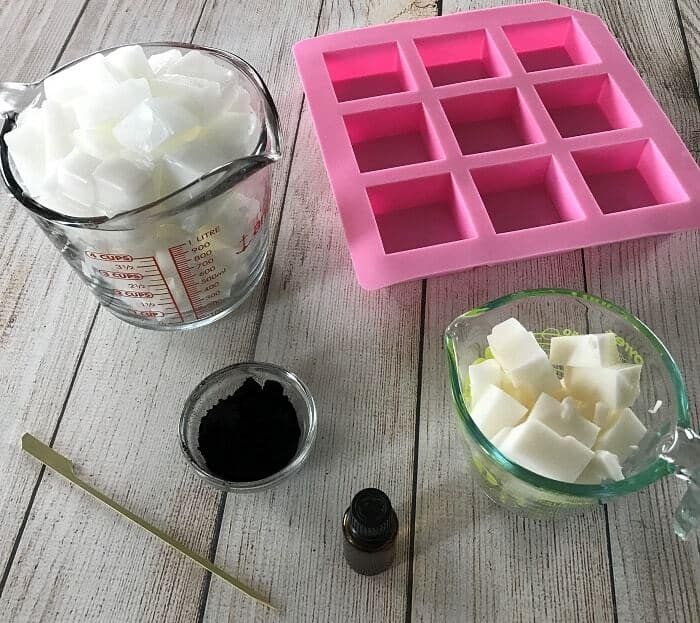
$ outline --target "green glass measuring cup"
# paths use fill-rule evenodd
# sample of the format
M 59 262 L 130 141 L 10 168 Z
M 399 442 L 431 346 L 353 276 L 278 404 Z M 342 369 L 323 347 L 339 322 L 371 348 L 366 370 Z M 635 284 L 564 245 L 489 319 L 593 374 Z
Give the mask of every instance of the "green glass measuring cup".
M 445 339 L 449 379 L 456 409 L 458 425 L 469 454 L 469 462 L 478 483 L 487 496 L 506 508 L 530 517 L 549 518 L 594 506 L 643 489 L 661 477 L 672 474 L 688 483 L 688 488 L 675 514 L 673 531 L 684 540 L 700 523 L 700 436 L 690 428 L 686 390 L 677 365 L 664 345 L 644 323 L 617 305 L 588 294 L 562 289 L 525 290 L 500 298 L 460 315 L 446 328 Z M 513 316 L 534 333 L 546 352 L 553 336 L 608 332 L 615 332 L 622 362 L 642 364 L 641 393 L 633 408 L 648 430 L 636 453 L 623 464 L 624 480 L 591 485 L 566 483 L 543 477 L 510 461 L 484 436 L 470 416 L 467 374 L 468 366 L 486 355 L 487 337 L 493 326 Z

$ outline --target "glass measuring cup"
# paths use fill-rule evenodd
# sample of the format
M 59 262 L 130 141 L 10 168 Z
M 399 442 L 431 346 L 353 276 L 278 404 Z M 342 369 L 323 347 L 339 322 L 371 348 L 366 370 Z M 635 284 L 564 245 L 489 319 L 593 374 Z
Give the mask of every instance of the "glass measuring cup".
M 147 56 L 173 47 L 182 51 L 197 50 L 232 72 L 238 84 L 247 91 L 260 133 L 254 148 L 248 155 L 225 162 L 201 177 L 157 200 L 111 217 L 103 216 L 91 218 L 71 217 L 50 209 L 28 195 L 10 159 L 4 137 L 14 126 L 20 111 L 44 101 L 43 80 L 32 84 L 0 83 L 0 113 L 4 117 L 0 137 L 0 171 L 6 186 L 15 198 L 28 209 L 36 222 L 103 305 L 122 320 L 141 327 L 155 329 L 187 329 L 210 323 L 233 311 L 251 293 L 263 275 L 269 240 L 268 219 L 271 189 L 269 165 L 280 158 L 279 122 L 274 103 L 265 84 L 253 67 L 239 57 L 220 50 L 187 44 L 165 42 L 141 44 Z M 60 72 L 89 57 L 84 57 L 55 70 Z M 118 46 L 94 54 L 114 51 Z
M 688 483 L 688 488 L 675 514 L 674 531 L 684 539 L 700 524 L 700 437 L 690 427 L 687 397 L 680 371 L 666 348 L 647 326 L 617 305 L 587 294 L 563 289 L 523 291 L 500 298 L 460 315 L 446 328 L 445 341 L 450 383 L 457 414 L 458 426 L 466 445 L 475 480 L 489 498 L 508 509 L 530 517 L 551 518 L 611 501 L 623 495 L 638 491 L 664 476 L 673 474 Z M 612 332 L 616 334 L 622 362 L 642 363 L 641 394 L 632 408 L 648 430 L 636 453 L 623 464 L 624 480 L 591 485 L 565 483 L 541 476 L 510 461 L 483 435 L 469 414 L 468 366 L 486 355 L 487 337 L 494 325 L 513 316 L 534 333 L 541 346 L 548 352 L 551 338 L 560 335 Z

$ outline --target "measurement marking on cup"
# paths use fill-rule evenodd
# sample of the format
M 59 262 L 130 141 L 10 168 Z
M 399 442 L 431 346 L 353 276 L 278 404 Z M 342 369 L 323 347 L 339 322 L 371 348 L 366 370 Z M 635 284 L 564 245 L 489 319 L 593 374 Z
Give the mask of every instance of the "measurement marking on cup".
M 196 240 L 189 240 L 169 248 L 170 254 L 196 318 L 200 319 L 207 312 L 219 304 L 220 295 L 218 278 L 226 272 L 226 267 L 217 267 L 215 257 L 216 244 L 215 240 L 220 231 L 219 225 L 213 227 L 207 232 L 198 235 Z
M 99 275 L 113 285 L 111 292 L 113 297 L 121 299 L 129 306 L 127 313 L 143 318 L 163 318 L 169 320 L 184 320 L 155 256 L 135 257 L 127 253 L 109 252 L 94 250 L 86 250 L 85 254 Z

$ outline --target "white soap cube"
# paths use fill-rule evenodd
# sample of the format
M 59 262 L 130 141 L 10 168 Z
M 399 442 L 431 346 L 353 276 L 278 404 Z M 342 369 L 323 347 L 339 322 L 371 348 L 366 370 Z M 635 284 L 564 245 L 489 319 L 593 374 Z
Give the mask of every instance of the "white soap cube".
M 546 360 L 546 355 L 531 332 L 527 331 L 516 319 L 511 318 L 493 327 L 491 334 L 486 337 L 494 357 L 507 373 L 512 369 L 533 359 L 544 356 Z
M 560 435 L 573 437 L 588 448 L 592 448 L 600 429 L 581 415 L 572 399 L 567 397 L 561 403 L 546 393 L 542 393 L 530 412 L 529 419 L 539 421 Z
M 607 404 L 611 409 L 615 410 L 632 405 L 640 393 L 640 385 L 641 365 L 625 364 L 618 364 L 607 368 L 597 367 L 565 367 L 564 383 L 567 390 L 573 397 L 585 402 L 596 402 L 601 401 Z
M 575 438 L 584 445 L 589 448 L 593 446 L 600 431 L 600 427 L 594 423 L 589 421 L 581 414 L 576 401 L 570 397 L 565 397 L 562 401 L 562 411 L 561 415 L 562 425 L 560 434 L 569 435 Z
M 531 388 L 524 386 L 516 387 L 508 375 L 504 373 L 503 379 L 501 387 L 505 392 L 530 409 L 534 404 L 539 395 L 540 394 L 534 392 Z
M 63 103 L 67 103 L 93 92 L 97 87 L 104 88 L 116 85 L 118 81 L 110 70 L 102 54 L 94 54 L 88 58 L 48 76 L 44 81 L 44 91 L 47 99 Z
M 130 161 L 119 158 L 114 158 L 103 162 L 96 168 L 93 175 L 96 185 L 98 202 L 108 216 L 110 216 L 139 207 L 156 199 L 151 181 L 151 170 Z
M 47 179 L 36 199 L 43 205 L 50 209 L 67 216 L 86 218 L 93 218 L 96 216 L 103 216 L 104 214 L 92 205 L 85 205 L 75 201 L 64 195 L 59 186 L 57 180 L 57 173 L 53 172 Z
M 71 109 L 53 101 L 47 100 L 42 107 L 43 113 L 45 142 L 46 152 L 46 160 L 48 168 L 52 168 L 54 161 L 61 159 L 70 153 L 74 146 L 74 142 L 72 134 L 77 125 L 75 117 Z
M 563 437 L 537 420 L 530 419 L 515 427 L 500 444 L 499 450 L 512 461 L 527 469 L 546 477 L 565 482 L 575 482 L 593 457 L 595 453 L 571 436 Z
M 477 364 L 473 364 L 469 366 L 468 371 L 471 401 L 471 405 L 475 405 L 488 387 L 488 386 L 493 385 L 501 387 L 503 379 L 503 372 L 499 364 L 493 359 L 488 359 Z
M 540 352 L 528 360 L 524 361 L 518 365 L 511 368 L 508 372 L 508 376 L 517 388 L 526 388 L 532 394 L 536 396 L 543 392 L 559 397 L 562 395 L 562 386 L 552 366 L 544 353 Z
M 511 427 L 517 424 L 527 413 L 527 408 L 518 402 L 495 385 L 490 385 L 473 408 L 470 415 L 485 436 L 491 440 L 498 431 L 505 427 Z
M 235 112 L 248 114 L 254 112 L 252 107 L 251 98 L 249 92 L 242 86 L 233 81 L 229 81 L 228 83 L 224 84 L 222 88 L 221 103 L 222 107 L 220 112 Z
M 221 110 L 221 87 L 219 83 L 201 78 L 176 74 L 164 74 L 151 82 L 154 96 L 168 98 L 177 102 L 198 118 L 201 125 L 205 125 Z
M 228 154 L 231 160 L 249 155 L 253 152 L 259 137 L 260 127 L 257 117 L 253 114 L 227 112 L 220 115 L 209 124 L 207 132 L 218 144 L 224 152 Z
M 162 98 L 150 98 L 137 106 L 120 122 L 113 129 L 113 135 L 120 144 L 129 149 L 149 154 L 162 147 L 166 141 L 174 139 L 177 135 L 188 134 L 198 128 L 198 120 L 186 109 L 175 102 Z
M 93 206 L 96 197 L 94 181 L 92 175 L 95 169 L 101 163 L 97 159 L 75 148 L 69 155 L 59 162 L 56 170 L 58 189 L 70 199 L 85 206 Z
M 243 235 L 250 239 L 254 229 L 254 225 L 260 214 L 260 202 L 254 198 L 238 192 L 232 192 L 208 201 L 204 207 L 208 219 L 204 222 L 201 216 L 192 222 L 194 230 L 201 225 L 208 226 L 219 224 L 222 230 L 222 235 L 216 242 L 216 249 L 233 249 L 234 255 L 240 248 L 240 242 Z
M 577 484 L 598 484 L 605 480 L 617 481 L 625 479 L 618 458 L 614 453 L 603 450 L 595 451 L 594 456 L 586 467 L 576 481 Z
M 606 450 L 617 455 L 621 462 L 625 460 L 633 451 L 632 446 L 636 446 L 646 433 L 647 429 L 644 425 L 637 417 L 631 409 L 625 408 L 619 414 L 611 426 L 600 434 L 594 446 L 594 450 Z
M 534 419 L 539 421 L 556 431 L 556 428 L 549 426 L 548 422 L 555 422 L 562 419 L 562 403 L 557 400 L 547 393 L 540 394 L 530 411 L 529 419 Z
M 603 402 L 596 402 L 593 408 L 592 422 L 602 429 L 608 427 L 611 415 L 613 414 L 612 410 Z
M 24 121 L 24 123 L 6 134 L 4 138 L 13 164 L 20 183 L 30 194 L 36 194 L 47 176 L 46 149 L 43 127 L 43 114 Z
M 176 49 L 169 49 L 167 51 L 151 55 L 148 59 L 149 65 L 154 73 L 157 75 L 169 72 L 173 65 L 181 59 L 182 55 L 180 51 Z
M 169 73 L 196 77 L 214 81 L 222 84 L 228 81 L 231 77 L 232 73 L 224 67 L 216 62 L 210 57 L 197 50 L 193 50 L 188 52 L 169 67 Z
M 505 440 L 509 434 L 513 429 L 513 427 L 504 427 L 497 432 L 490 441 L 491 441 L 493 445 L 500 449 L 501 445 Z
M 154 77 L 154 73 L 141 46 L 137 45 L 132 45 L 119 48 L 106 55 L 105 59 L 109 68 L 116 77 L 120 80 L 125 80 L 131 78 L 143 78 L 150 79 Z
M 20 127 L 26 124 L 40 126 L 44 123 L 43 119 L 44 111 L 39 108 L 33 107 L 24 110 L 16 117 L 16 127 Z
M 614 412 L 608 407 L 606 403 L 600 402 L 583 402 L 571 398 L 571 400 L 575 400 L 579 413 L 597 426 L 602 429 L 607 428 L 607 424 L 610 417 L 613 417 Z
M 187 132 L 198 125 L 198 121 L 196 117 L 189 112 L 186 108 L 165 98 L 152 98 L 146 102 L 149 107 L 163 124 L 168 128 L 172 135 L 176 135 Z
M 155 150 L 172 136 L 172 132 L 153 111 L 148 102 L 143 102 L 133 110 L 112 129 L 112 135 L 119 145 L 128 149 L 149 154 Z
M 586 367 L 601 366 L 605 367 L 620 363 L 615 334 L 611 333 L 555 337 L 551 338 L 549 357 L 551 363 L 555 365 L 581 366 Z
M 101 160 L 106 160 L 118 155 L 122 147 L 116 140 L 113 135 L 111 129 L 101 128 L 79 128 L 73 132 L 72 139 L 74 143 L 81 151 Z
M 93 128 L 107 124 L 116 123 L 121 120 L 139 104 L 150 97 L 150 87 L 148 82 L 145 78 L 129 79 L 128 80 L 99 90 L 95 90 L 88 96 L 82 97 L 73 102 L 73 106 L 78 123 L 81 128 Z
M 185 144 L 176 150 L 164 154 L 163 159 L 165 182 L 173 191 L 203 176 L 218 167 L 228 162 L 227 156 L 214 144 L 201 141 L 194 141 Z

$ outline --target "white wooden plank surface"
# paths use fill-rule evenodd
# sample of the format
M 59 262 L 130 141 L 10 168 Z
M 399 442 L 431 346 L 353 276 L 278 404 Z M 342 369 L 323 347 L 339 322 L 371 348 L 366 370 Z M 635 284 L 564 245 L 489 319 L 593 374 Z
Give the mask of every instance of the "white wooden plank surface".
M 104 510 L 53 476 L 47 476 L 42 483 L 0 602 L 0 611 L 17 620 L 39 619 L 68 620 L 82 618 L 81 604 L 74 597 L 81 593 L 97 612 L 109 612 L 118 613 L 121 607 L 120 596 L 134 560 L 142 555 L 143 547 L 131 547 L 118 536 L 113 542 L 124 557 L 120 567 L 119 555 L 115 556 L 115 568 L 109 566 L 109 550 L 101 547 L 100 538 L 104 535 L 108 544 L 110 532 L 126 528 Z M 109 424 L 131 410 L 131 420 L 138 427 L 143 416 L 138 405 L 148 393 L 134 395 L 136 406 L 125 399 L 120 410 L 113 402 L 111 411 L 104 411 L 97 405 L 110 403 L 107 399 L 94 401 L 95 395 L 114 397 L 116 386 L 128 395 L 132 378 L 147 378 L 147 386 L 153 387 L 154 378 L 139 374 L 139 363 L 131 370 L 119 369 L 135 358 L 134 353 L 138 340 L 130 339 L 131 352 L 113 350 L 115 340 L 124 328 L 111 319 L 114 331 L 106 336 L 106 345 L 98 340 L 96 344 L 105 348 L 99 358 L 85 358 L 82 372 L 91 376 L 83 390 L 73 394 L 73 404 L 82 397 L 85 403 L 78 408 L 79 423 L 69 417 L 84 435 L 83 442 L 60 446 L 69 456 L 79 456 L 86 447 L 95 453 L 86 452 L 86 458 L 94 457 L 92 465 L 87 462 L 88 476 L 102 468 L 117 476 L 119 455 L 110 448 L 118 444 L 127 451 L 134 448 L 126 436 L 120 445 L 115 442 L 117 430 Z M 70 275 L 71 271 L 52 247 L 45 252 L 65 273 L 55 286 L 35 266 L 37 296 L 62 298 L 51 303 L 67 318 L 25 318 L 35 323 L 17 336 L 18 350 L 55 351 L 53 362 L 45 353 L 44 374 L 56 377 L 57 388 L 44 383 L 36 385 L 32 391 L 49 396 L 61 389 L 59 397 L 63 400 L 70 378 L 61 373 L 66 367 L 72 373 L 71 347 L 81 348 L 87 326 L 74 327 L 71 317 L 92 319 L 96 305 L 92 295 Z M 69 60 L 105 45 L 131 40 L 158 39 L 189 39 L 203 4 L 190 3 L 190 9 L 174 3 L 165 5 L 160 1 L 135 6 L 132 2 L 95 3 L 88 6 L 63 57 Z M 32 420 L 18 424 L 13 432 L 12 452 L 18 454 L 19 436 L 26 428 L 45 439 L 50 439 L 51 431 L 33 422 L 55 421 L 60 409 L 44 398 L 28 405 Z M 116 582 L 107 577 L 100 587 L 98 567 L 86 566 L 81 558 L 91 551 L 101 553 L 105 557 L 100 563 L 107 573 L 115 573 Z M 22 455 L 17 472 L 34 482 L 38 469 L 33 459 Z M 56 340 L 39 340 L 38 327 L 49 322 L 52 331 L 63 337 L 63 343 Z M 166 590 L 152 604 L 159 608 L 171 600 Z M 35 239 L 43 240 L 44 236 L 32 222 L 26 226 Z M 74 566 L 50 552 L 78 556 Z M 3 366 L 3 372 L 10 373 L 14 382 L 21 378 L 17 369 Z M 79 590 L 92 578 L 97 580 L 92 593 Z M 100 376 L 110 361 L 115 363 L 114 375 Z M 72 301 L 61 288 L 70 285 L 76 291 Z M 37 546 L 35 562 L 28 562 L 30 545 Z M 91 599 L 104 588 L 109 589 L 102 600 Z M 72 551 L 66 545 L 69 538 L 76 538 L 75 547 Z M 70 425 L 63 434 L 76 434 Z M 137 469 L 142 466 L 135 460 L 133 466 Z M 82 521 L 87 536 L 80 531 Z M 131 482 L 138 482 L 141 476 L 135 476 Z M 31 382 L 31 374 L 27 372 L 27 382 Z M 46 539 L 40 543 L 37 534 Z M 150 337 L 146 331 L 139 336 Z
M 685 375 L 692 411 L 696 413 L 700 391 L 700 382 L 695 371 L 700 353 L 700 333 L 697 322 L 700 312 L 698 285 L 700 281 L 700 232 L 690 232 L 586 250 L 584 255 L 588 290 L 617 302 L 637 315 L 656 331 L 677 359 Z M 700 541 L 696 537 L 686 544 L 676 540 L 671 529 L 671 516 L 683 489 L 674 479 L 665 479 L 637 495 L 630 496 L 609 507 L 610 535 L 618 616 L 620 621 L 700 620 Z M 693 154 L 700 157 L 700 104 L 693 84 L 674 3 L 661 0 L 632 4 L 598 0 L 582 0 L 570 3 L 573 7 L 597 13 L 606 21 L 664 109 Z M 694 415 L 696 429 L 700 420 Z
M 276 255 L 255 358 L 287 365 L 309 383 L 319 406 L 319 434 L 315 451 L 304 471 L 281 487 L 253 496 L 227 496 L 216 561 L 229 568 L 240 564 L 247 576 L 258 570 L 260 581 L 282 612 L 273 616 L 258 609 L 213 578 L 205 615 L 207 621 L 235 620 L 252 621 L 400 621 L 405 615 L 419 334 L 420 328 L 421 284 L 413 283 L 378 292 L 363 292 L 355 280 L 336 209 L 329 190 L 307 108 L 303 113 Z M 340 519 L 353 494 L 365 486 L 379 486 L 389 494 L 397 510 L 401 528 L 396 564 L 389 572 L 371 579 L 358 576 L 346 566 L 341 553 Z M 319 33 L 386 20 L 388 15 L 406 18 L 433 10 L 417 3 L 395 2 L 327 2 L 320 15 Z
M 0 583 L 40 469 L 21 455 L 18 445 L 19 436 L 28 427 L 47 439 L 53 435 L 84 340 L 96 306 L 80 288 L 78 279 L 30 218 L 27 212 L 5 193 L 0 196 L 0 368 L 0 402 L 4 405 L 0 419 L 0 472 L 4 475 L 0 484 L 0 512 L 2 527 L 0 531 Z M 23 0 L 18 2 L 0 4 L 0 32 L 17 39 L 17 44 L 0 47 L 0 80 L 33 81 L 47 74 L 58 57 L 83 4 L 83 0 L 72 0 L 48 8 L 43 0 Z
M 266 289 L 260 286 L 250 301 L 229 319 L 189 334 L 156 334 L 124 325 L 102 310 L 99 315 L 55 445 L 70 456 L 80 456 L 91 480 L 123 502 L 207 555 L 217 516 L 219 495 L 201 483 L 182 462 L 176 434 L 178 414 L 188 393 L 203 377 L 222 366 L 251 357 Z M 57 479 L 48 477 L 42 484 L 3 600 L 17 605 L 19 618 L 49 611 L 66 618 L 76 611 L 83 620 L 98 620 L 106 614 L 130 620 L 142 616 L 156 620 L 190 620 L 198 616 L 200 591 L 206 586 L 202 570 L 113 517 Z M 246 4 L 214 3 L 203 12 L 194 41 L 231 50 L 250 60 L 269 80 L 280 110 L 287 146 L 292 144 L 302 99 L 288 51 L 295 39 L 313 35 L 317 24 L 319 6 L 290 7 L 283 13 L 277 5 L 251 7 Z M 53 570 L 70 569 L 72 576 L 53 592 L 53 602 L 18 599 L 27 590 L 45 594 L 51 571 L 37 579 L 32 570 L 38 559 L 54 559 Z M 286 158 L 277 167 L 275 197 L 271 219 L 274 232 L 291 152 L 288 146 Z M 173 37 L 187 39 L 199 15 L 192 5 L 192 20 L 169 16 L 162 25 L 176 23 L 183 33 Z M 154 38 L 149 32 L 158 26 L 143 24 L 147 31 L 132 35 L 139 40 Z M 74 522 L 57 513 L 60 499 L 70 516 L 85 519 Z M 144 559 L 137 572 L 130 576 L 133 559 Z M 53 535 L 44 531 L 45 521 L 57 524 Z M 90 591 L 79 591 L 87 577 L 92 579 Z M 100 534 L 106 540 L 99 548 L 92 545 Z M 90 412 L 95 403 L 100 405 L 99 415 Z M 143 595 L 156 591 L 153 598 L 145 602 Z M 153 11 L 145 8 L 134 19 Z M 156 590 L 161 581 L 168 587 Z
M 694 72 L 695 81 L 693 86 L 698 97 L 698 86 L 700 82 L 700 4 L 695 0 L 675 0 L 675 3 L 678 8 L 685 44 L 686 52 L 690 57 Z M 700 128 L 690 128 L 691 132 L 697 133 L 700 132 Z
M 613 601 L 603 512 L 553 524 L 515 519 L 490 504 L 464 474 L 465 457 L 455 429 L 445 383 L 441 330 L 458 312 L 503 293 L 527 287 L 564 284 L 603 294 L 634 310 L 664 337 L 687 374 L 691 403 L 696 404 L 700 389 L 693 372 L 700 342 L 696 320 L 700 312 L 699 235 L 685 234 L 585 251 L 585 279 L 580 252 L 427 281 L 425 288 L 425 328 L 420 372 L 421 284 L 409 284 L 377 293 L 363 293 L 356 284 L 306 109 L 301 118 L 293 163 L 291 157 L 302 100 L 290 53 L 291 42 L 320 31 L 434 14 L 436 2 L 324 0 L 311 3 L 225 3 L 209 1 L 194 39 L 232 50 L 250 60 L 268 79 L 283 118 L 287 152 L 276 172 L 272 222 L 274 231 L 286 191 L 287 201 L 270 279 L 233 318 L 190 334 L 166 335 L 133 329 L 100 311 L 73 388 L 68 387 L 96 304 L 44 238 L 13 203 L 0 199 L 1 262 L 9 267 L 0 276 L 0 395 L 18 411 L 3 421 L 0 468 L 12 478 L 0 485 L 0 562 L 9 556 L 39 470 L 10 445 L 26 427 L 49 439 L 66 395 L 70 395 L 56 441 L 57 449 L 79 458 L 85 476 L 205 554 L 216 532 L 219 497 L 196 480 L 179 460 L 175 429 L 183 398 L 200 378 L 222 365 L 251 356 L 288 365 L 309 382 L 320 404 L 319 444 L 302 474 L 268 493 L 227 498 L 216 561 L 270 593 L 283 610 L 277 617 L 255 607 L 216 579 L 209 585 L 203 573 L 51 476 L 44 477 L 0 599 L 0 611 L 9 621 L 49 620 L 287 620 L 292 621 L 403 620 L 408 598 L 411 620 L 538 620 L 700 621 L 700 553 L 697 540 L 680 546 L 669 533 L 670 509 L 680 490 L 670 481 L 610 508 L 615 605 Z M 672 0 L 647 0 L 630 6 L 608 0 L 576 4 L 606 18 L 685 139 L 698 154 L 698 111 Z M 65 55 L 66 59 L 111 43 L 162 38 L 188 39 L 199 17 L 199 3 L 167 0 L 102 2 L 91 0 Z M 372 483 L 384 487 L 395 502 L 402 524 L 397 566 L 375 579 L 358 578 L 343 565 L 338 521 L 353 492 Z M 77 1 L 44 5 L 24 0 L 0 8 L 0 31 L 23 35 L 0 52 L 1 78 L 27 79 L 46 73 L 81 7 Z M 415 416 L 419 383 L 420 405 L 414 565 L 409 562 Z M 698 69 L 698 9 L 693 0 L 677 0 L 689 47 Z M 496 3 L 463 0 L 460 4 L 445 1 L 444 12 Z M 30 253 L 19 244 L 30 237 L 42 252 Z M 67 294 L 76 287 L 82 294 L 75 302 Z
M 600 510 L 554 522 L 528 520 L 502 510 L 485 497 L 468 471 L 466 452 L 455 423 L 454 408 L 448 389 L 442 335 L 449 322 L 462 312 L 496 297 L 522 288 L 562 286 L 580 289 L 583 283 L 579 252 L 491 268 L 481 268 L 462 274 L 428 281 L 421 402 L 412 621 L 574 621 L 584 614 L 587 621 L 613 621 L 604 513 Z M 542 327 L 552 324 L 542 318 Z
M 628 514 L 610 513 L 618 534 L 624 531 L 612 553 L 617 591 L 615 605 L 610 598 L 610 582 L 604 519 L 601 513 L 572 521 L 570 525 L 558 523 L 547 526 L 517 519 L 507 520 L 477 493 L 462 500 L 457 494 L 467 488 L 461 477 L 455 484 L 450 458 L 462 450 L 458 441 L 441 438 L 440 427 L 447 425 L 447 416 L 438 424 L 435 414 L 453 411 L 446 394 L 433 389 L 443 375 L 430 373 L 444 365 L 441 340 L 433 334 L 444 328 L 453 315 L 496 294 L 519 289 L 521 283 L 575 286 L 581 270 L 567 271 L 552 282 L 549 262 L 526 280 L 519 273 L 528 263 L 509 264 L 507 274 L 498 279 L 488 274 L 491 269 L 478 269 L 477 274 L 428 282 L 421 413 L 414 597 L 414 620 L 511 620 L 575 620 L 585 614 L 585 620 L 658 620 L 671 611 L 670 620 L 693 620 L 698 615 L 697 582 L 697 546 L 682 546 L 668 534 L 670 503 L 667 495 L 653 499 L 663 510 L 652 514 L 664 527 L 652 527 L 653 534 L 642 540 L 637 537 L 644 521 Z M 655 276 L 644 270 L 646 255 L 634 252 L 605 275 L 608 287 L 602 291 L 630 307 L 630 297 L 619 299 L 619 284 L 654 302 L 655 312 L 646 317 L 653 326 L 677 326 L 681 300 L 695 291 L 697 263 L 688 271 L 675 271 L 678 301 L 664 300 L 665 286 L 656 288 Z M 634 61 L 647 54 L 638 65 L 674 84 L 684 80 L 670 75 L 673 68 L 683 74 L 682 48 L 673 36 L 662 46 L 645 46 L 651 26 L 650 14 L 661 9 L 655 1 L 641 11 L 629 5 L 628 16 L 615 22 L 632 47 L 643 47 Z M 687 89 L 667 87 L 660 99 L 677 112 L 675 122 L 682 127 L 695 113 L 679 104 L 677 99 L 695 104 Z M 696 361 L 697 326 L 689 321 L 697 315 L 695 295 L 684 321 L 684 339 L 692 342 L 689 361 Z M 688 247 L 695 248 L 696 233 L 677 237 L 675 257 L 688 257 Z M 618 249 L 617 245 L 601 251 L 586 251 L 586 260 L 599 265 Z M 675 25 L 667 18 L 657 25 L 656 39 L 679 34 Z M 538 556 L 532 553 L 533 540 L 536 552 L 556 552 L 556 559 L 550 556 L 545 570 L 537 574 Z M 456 577 L 469 579 L 462 591 L 443 580 L 448 568 Z M 462 307 L 448 311 L 456 291 L 464 291 L 468 300 Z M 587 270 L 589 291 L 600 291 L 601 283 L 590 275 L 596 268 Z M 485 283 L 498 284 L 482 296 L 470 294 Z M 681 565 L 681 590 L 669 580 Z M 605 2 L 576 8 L 595 9 L 604 16 Z M 528 532 L 530 539 L 513 539 L 513 532 Z M 434 515 L 451 517 L 449 523 L 430 520 Z M 641 263 L 631 279 L 629 266 Z M 669 59 L 657 70 L 658 56 Z M 523 574 L 529 579 L 522 584 L 516 579 Z M 453 524 L 455 518 L 461 521 L 461 530 Z M 653 283 L 651 297 L 646 282 Z M 425 413 L 431 414 L 427 422 L 422 421 Z M 433 300 L 443 303 L 431 307 Z M 429 552 L 422 556 L 423 545 Z M 640 247 L 649 243 L 631 243 Z
M 584 286 L 581 252 L 489 268 L 485 267 L 427 282 L 416 500 L 414 577 L 411 621 L 570 621 L 586 613 L 586 621 L 613 621 L 604 513 L 599 509 L 590 514 L 553 522 L 527 520 L 502 511 L 486 498 L 466 471 L 466 454 L 454 422 L 454 409 L 447 389 L 442 332 L 453 318 L 470 308 L 504 294 L 528 287 L 566 286 L 582 290 Z M 495 3 L 475 1 L 444 2 L 443 13 L 490 7 Z

